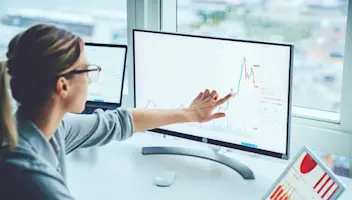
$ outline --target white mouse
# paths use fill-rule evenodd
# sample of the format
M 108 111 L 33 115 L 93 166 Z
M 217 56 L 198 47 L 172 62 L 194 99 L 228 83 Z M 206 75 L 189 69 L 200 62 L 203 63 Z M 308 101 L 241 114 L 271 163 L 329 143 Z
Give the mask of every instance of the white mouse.
M 173 183 L 176 173 L 177 172 L 169 171 L 164 171 L 160 173 L 161 174 L 156 175 L 154 179 L 154 183 L 158 186 L 165 187 L 169 186 Z

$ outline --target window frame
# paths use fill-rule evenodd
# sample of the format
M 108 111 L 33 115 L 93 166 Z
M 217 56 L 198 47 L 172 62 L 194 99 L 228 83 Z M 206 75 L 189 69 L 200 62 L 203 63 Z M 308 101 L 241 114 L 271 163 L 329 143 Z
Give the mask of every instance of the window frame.
M 340 113 L 327 112 L 315 109 L 304 108 L 296 106 L 292 106 L 292 123 L 300 125 L 322 128 L 350 133 L 352 130 L 352 90 L 349 91 L 349 86 L 352 85 L 352 71 L 351 67 L 352 61 L 352 57 L 345 56 L 344 59 L 342 80 L 341 101 Z M 155 30 L 160 30 L 170 32 L 177 32 L 177 0 L 144 0 L 144 2 L 148 8 L 148 12 L 145 17 L 148 21 L 147 25 L 143 27 L 144 29 Z M 347 23 L 345 49 L 345 55 L 352 55 L 352 2 L 348 6 Z M 161 16 L 157 19 L 155 15 Z
M 342 155 L 347 157 L 352 160 L 352 134 L 350 134 L 352 130 L 352 90 L 348 93 L 348 86 L 352 84 L 352 69 L 349 67 L 352 63 L 352 58 L 345 57 L 343 68 L 341 103 L 341 110 L 339 114 L 339 120 L 336 120 L 336 116 L 328 117 L 332 113 L 310 109 L 302 109 L 293 105 L 292 121 L 292 130 L 296 134 L 292 135 L 292 140 L 298 144 L 305 144 L 315 149 L 319 149 L 337 155 Z M 134 28 L 152 30 L 160 30 L 170 32 L 176 32 L 177 21 L 177 0 L 127 0 L 128 24 L 128 45 L 133 46 L 133 41 L 132 34 Z M 346 55 L 352 53 L 352 14 L 347 15 L 347 28 L 345 50 Z M 129 81 L 129 94 L 124 96 L 124 106 L 133 107 L 134 91 L 133 82 Z M 132 48 L 129 48 L 129 55 L 127 68 L 128 74 L 128 79 L 133 80 L 133 65 L 133 55 Z M 348 11 L 352 11 L 352 3 L 349 4 Z M 350 177 L 352 177 L 352 167 L 350 167 Z M 313 115 L 307 115 L 307 110 L 309 114 L 313 110 Z M 316 142 L 316 138 L 319 138 L 319 142 Z

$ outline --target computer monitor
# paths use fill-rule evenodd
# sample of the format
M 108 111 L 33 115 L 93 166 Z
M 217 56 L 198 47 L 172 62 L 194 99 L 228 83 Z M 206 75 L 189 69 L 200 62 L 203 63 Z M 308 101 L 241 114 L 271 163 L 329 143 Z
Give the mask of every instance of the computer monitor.
M 224 147 L 242 150 L 284 159 L 288 159 L 289 153 L 290 127 L 291 84 L 293 45 L 274 43 L 228 39 L 184 34 L 142 30 L 133 30 L 135 88 L 135 108 L 160 108 L 175 109 L 187 107 L 196 96 L 200 92 L 207 88 L 217 90 L 221 97 L 231 92 L 233 96 L 226 104 L 218 107 L 216 111 L 225 111 L 227 117 L 205 123 L 192 123 L 174 124 L 150 131 L 208 143 Z M 250 179 L 254 178 L 253 172 L 247 167 L 242 164 L 222 158 L 216 157 L 199 152 L 195 153 L 187 149 L 158 147 L 144 147 L 143 154 L 150 154 L 161 153 L 191 155 L 211 159 L 227 165 L 240 172 L 243 177 Z
M 87 102 L 86 107 L 84 113 L 92 113 L 95 109 L 100 108 L 104 110 L 111 109 L 115 109 L 121 106 L 125 71 L 126 65 L 127 49 L 126 45 L 109 44 L 89 43 L 85 43 L 85 53 L 88 63 L 96 65 L 102 68 L 102 69 L 99 75 L 99 80 L 96 82 L 94 82 L 89 85 Z

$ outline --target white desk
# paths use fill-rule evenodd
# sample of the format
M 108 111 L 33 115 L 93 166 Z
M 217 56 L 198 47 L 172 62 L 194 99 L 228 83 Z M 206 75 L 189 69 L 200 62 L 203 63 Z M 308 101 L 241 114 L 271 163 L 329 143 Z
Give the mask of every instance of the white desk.
M 223 165 L 212 161 L 193 157 L 169 155 L 151 155 L 145 156 L 140 153 L 143 146 L 156 146 L 160 145 L 173 146 L 185 146 L 190 145 L 196 148 L 207 148 L 203 145 L 196 142 L 163 138 L 159 135 L 149 134 L 137 134 L 130 139 L 122 142 L 118 142 L 96 149 L 80 151 L 80 155 L 73 154 L 68 157 L 68 176 L 69 186 L 73 194 L 77 199 L 92 200 L 100 199 L 109 200 L 125 199 L 132 200 L 182 200 L 186 199 L 219 200 L 249 199 L 254 200 L 259 200 L 283 170 L 285 168 L 287 161 L 278 160 L 260 156 L 251 156 L 239 153 L 227 153 L 226 155 L 233 157 L 246 164 L 255 172 L 256 180 L 244 180 L 238 173 Z M 154 175 L 163 170 L 174 170 L 178 173 L 175 179 L 174 184 L 169 187 L 164 188 L 155 186 L 153 182 Z M 352 200 L 352 179 L 340 177 L 348 188 L 342 196 L 341 200 Z

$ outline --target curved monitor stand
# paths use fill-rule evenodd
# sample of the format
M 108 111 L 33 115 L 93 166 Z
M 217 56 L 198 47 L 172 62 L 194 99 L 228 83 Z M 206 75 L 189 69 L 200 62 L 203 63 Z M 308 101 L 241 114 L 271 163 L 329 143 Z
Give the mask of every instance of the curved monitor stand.
M 207 159 L 210 160 L 223 164 L 231 168 L 236 171 L 245 179 L 255 179 L 253 171 L 247 166 L 233 159 L 221 154 L 214 152 L 213 153 L 200 150 L 186 148 L 180 147 L 143 147 L 142 150 L 142 155 L 161 154 L 182 155 L 186 156 L 190 156 Z

